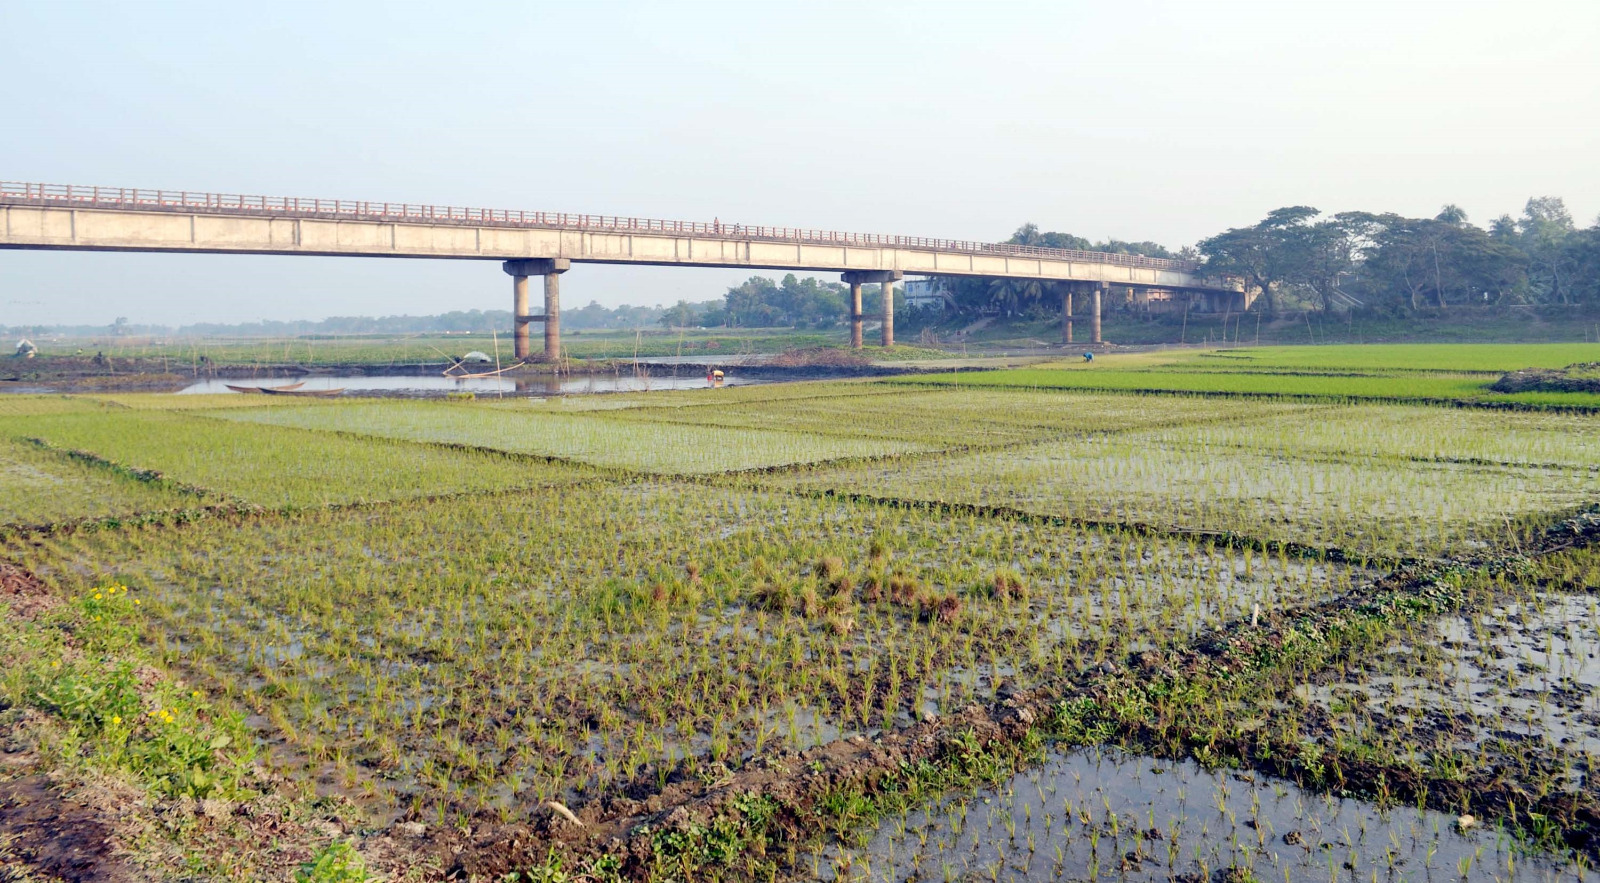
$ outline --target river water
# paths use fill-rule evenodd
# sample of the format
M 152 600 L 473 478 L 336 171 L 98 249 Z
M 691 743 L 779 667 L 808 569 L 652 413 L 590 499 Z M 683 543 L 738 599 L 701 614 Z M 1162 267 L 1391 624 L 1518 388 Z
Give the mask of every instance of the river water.
M 633 392 L 707 388 L 712 386 L 703 373 L 691 370 L 672 376 L 638 376 L 631 374 L 576 375 L 550 375 L 482 378 L 450 378 L 435 374 L 368 376 L 315 375 L 311 376 L 210 379 L 196 382 L 180 390 L 180 394 L 213 394 L 234 392 L 227 386 L 280 386 L 304 381 L 301 390 L 344 389 L 352 393 L 375 392 L 433 394 L 453 392 L 469 392 L 479 395 L 561 395 L 612 392 Z M 747 385 L 763 381 L 728 374 L 720 385 L 727 386 Z

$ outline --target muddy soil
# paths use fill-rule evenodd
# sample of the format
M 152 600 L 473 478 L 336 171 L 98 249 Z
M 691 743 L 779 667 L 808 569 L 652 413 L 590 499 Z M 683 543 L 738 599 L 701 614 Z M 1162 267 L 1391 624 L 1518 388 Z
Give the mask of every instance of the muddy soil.
M 783 806 L 776 840 L 811 837 L 818 807 L 827 794 L 849 786 L 872 794 L 908 764 L 959 757 L 964 745 L 1018 745 L 1064 698 L 1085 697 L 1109 704 L 1122 680 L 1142 682 L 1239 677 L 1253 670 L 1261 657 L 1298 635 L 1333 628 L 1343 620 L 1440 591 L 1432 572 L 1401 570 L 1341 598 L 1296 610 L 1268 613 L 1257 622 L 1243 621 L 1200 635 L 1184 649 L 1133 654 L 1121 666 L 1111 662 L 1026 692 L 1001 684 L 994 702 L 870 738 L 856 737 L 802 752 L 758 757 L 744 767 L 721 776 L 677 782 L 654 794 L 604 799 L 575 809 L 577 823 L 547 809 L 529 823 L 480 827 L 467 841 L 442 844 L 453 877 L 500 876 L 519 868 L 541 864 L 553 853 L 574 862 L 604 854 L 621 858 L 625 874 L 643 876 L 652 861 L 652 836 L 661 829 L 685 832 L 725 812 L 733 800 L 751 792 L 769 797 Z M 1409 768 L 1383 767 L 1329 750 L 1319 759 L 1351 794 L 1372 794 L 1381 789 L 1401 804 L 1421 801 L 1449 812 L 1465 806 L 1494 819 L 1519 806 L 1554 822 L 1568 846 L 1589 855 L 1600 854 L 1600 796 L 1588 792 L 1533 798 L 1491 769 L 1457 780 L 1436 780 Z M 1234 744 L 1212 746 L 1248 765 L 1293 780 L 1304 773 L 1293 760 L 1296 745 L 1263 745 L 1259 740 L 1243 739 Z M 1553 528 L 1526 554 L 1537 555 L 1600 541 L 1600 512 L 1587 512 Z
M 1533 392 L 1569 392 L 1600 393 L 1600 363 L 1577 363 L 1562 369 L 1550 369 L 1532 368 L 1507 373 L 1488 388 L 1497 392 L 1508 393 Z
M 59 603 L 42 581 L 24 569 L 4 560 L 0 560 L 0 600 L 9 605 L 12 615 L 29 621 Z
M 0 865 L 16 867 L 48 879 L 57 879 L 71 883 L 131 883 L 142 878 L 116 852 L 112 830 L 97 809 L 63 796 L 46 776 L 35 774 L 0 782 Z
M 821 880 L 896 883 L 910 879 L 995 879 L 1038 881 L 1104 876 L 1129 883 L 1239 879 L 1246 870 L 1255 880 L 1322 883 L 1336 867 L 1351 879 L 1455 879 L 1469 883 L 1499 883 L 1511 861 L 1520 881 L 1590 880 L 1593 875 L 1554 857 L 1521 854 L 1516 845 L 1488 826 L 1458 827 L 1458 817 L 1409 807 L 1380 808 L 1365 801 L 1310 793 L 1289 783 L 1248 772 L 1205 769 L 1191 761 L 1171 762 L 1090 747 L 1057 755 L 1001 785 L 949 797 L 926 809 L 889 819 L 863 848 L 822 848 L 810 858 L 813 871 Z

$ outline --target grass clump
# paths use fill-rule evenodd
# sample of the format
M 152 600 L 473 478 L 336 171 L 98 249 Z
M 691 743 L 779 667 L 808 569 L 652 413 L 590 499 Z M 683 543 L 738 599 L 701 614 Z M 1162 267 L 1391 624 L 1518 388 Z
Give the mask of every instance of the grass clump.
M 185 687 L 171 677 L 148 675 L 137 635 L 147 612 L 142 599 L 119 583 L 94 585 L 36 622 L 5 621 L 0 627 L 0 647 L 11 662 L 0 681 L 0 700 L 8 707 L 44 711 L 52 725 L 50 752 L 64 760 L 123 771 L 159 797 L 236 798 L 251 793 L 247 782 L 255 755 L 240 715 L 215 706 L 202 691 Z

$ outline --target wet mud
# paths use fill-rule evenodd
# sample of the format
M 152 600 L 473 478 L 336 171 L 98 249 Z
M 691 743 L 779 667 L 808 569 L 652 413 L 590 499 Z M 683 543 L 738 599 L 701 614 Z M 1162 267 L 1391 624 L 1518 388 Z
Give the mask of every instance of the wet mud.
M 131 883 L 141 878 L 117 853 L 111 829 L 98 810 L 61 795 L 44 775 L 29 775 L 0 783 L 0 863 L 23 869 L 43 878 L 73 883 Z
M 864 847 L 819 849 L 806 859 L 818 880 L 895 882 L 914 879 L 1098 880 L 1201 883 L 1243 879 L 1311 883 L 1335 879 L 1453 879 L 1461 881 L 1592 879 L 1582 868 L 1553 857 L 1524 854 L 1501 832 L 1480 824 L 1462 827 L 1459 816 L 1407 807 L 1381 808 L 1365 801 L 1311 793 L 1290 783 L 1249 772 L 1205 769 L 1191 761 L 1165 761 L 1091 747 L 1057 755 L 1005 783 L 945 799 L 927 808 L 887 819 Z
M 470 839 L 450 845 L 452 876 L 501 875 L 563 854 L 571 865 L 606 854 L 619 857 L 625 875 L 644 876 L 651 865 L 655 832 L 663 829 L 687 832 L 710 823 L 746 794 L 763 794 L 783 807 L 768 846 L 813 839 L 818 807 L 827 796 L 845 790 L 866 794 L 895 785 L 895 772 L 925 761 L 951 763 L 973 746 L 1019 746 L 1038 735 L 1064 698 L 1111 704 L 1119 687 L 1129 682 L 1170 684 L 1247 677 L 1299 636 L 1335 631 L 1344 624 L 1403 608 L 1448 611 L 1454 603 L 1434 571 L 1403 569 L 1341 598 L 1239 622 L 1202 634 L 1181 649 L 1133 654 L 1121 665 L 1111 662 L 1028 691 L 1001 685 L 993 702 L 869 738 L 856 737 L 795 754 L 785 753 L 760 758 L 724 776 L 677 783 L 648 796 L 605 799 L 574 809 L 578 823 L 551 811 L 525 824 L 482 827 Z M 1591 856 L 1600 855 L 1600 799 L 1588 792 L 1533 795 L 1492 768 L 1463 777 L 1442 778 L 1414 768 L 1381 765 L 1333 750 L 1318 753 L 1315 775 L 1294 744 L 1273 744 L 1269 736 L 1210 740 L 1206 752 L 1296 783 L 1335 787 L 1350 794 L 1515 822 L 1532 818 L 1551 827 L 1567 847 Z M 1590 511 L 1551 528 L 1525 555 L 1549 554 L 1600 540 L 1600 513 Z M 1172 752 L 1171 734 L 1144 733 L 1136 726 L 1120 734 L 1121 740 L 1159 755 Z M 1503 560 L 1472 562 L 1490 568 L 1512 566 Z

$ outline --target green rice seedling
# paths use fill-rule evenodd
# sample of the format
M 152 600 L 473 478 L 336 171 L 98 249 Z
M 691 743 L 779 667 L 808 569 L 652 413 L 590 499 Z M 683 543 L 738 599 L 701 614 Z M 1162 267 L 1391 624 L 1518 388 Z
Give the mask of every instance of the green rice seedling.
M 136 516 L 142 513 L 168 511 L 201 506 L 214 501 L 164 482 L 150 480 L 132 471 L 109 468 L 59 450 L 52 450 L 34 443 L 0 438 L 0 525 L 35 525 Z
M 530 404 L 521 410 L 424 402 L 355 403 L 338 408 L 266 409 L 227 412 L 221 415 L 233 420 L 425 442 L 456 444 L 574 460 L 597 465 L 668 474 L 697 474 L 766 467 L 793 463 L 925 450 L 929 447 L 911 442 L 847 438 L 759 429 L 687 429 L 683 426 L 619 420 L 598 414 L 565 414 Z
M 85 450 L 113 462 L 160 473 L 185 484 L 268 506 L 309 505 L 403 498 L 432 494 L 506 489 L 587 479 L 585 470 L 504 457 L 498 454 L 356 438 L 284 428 L 242 425 L 233 422 L 157 412 L 109 411 L 100 413 L 42 417 L 30 422 L 35 435 L 60 448 Z

